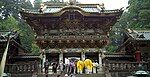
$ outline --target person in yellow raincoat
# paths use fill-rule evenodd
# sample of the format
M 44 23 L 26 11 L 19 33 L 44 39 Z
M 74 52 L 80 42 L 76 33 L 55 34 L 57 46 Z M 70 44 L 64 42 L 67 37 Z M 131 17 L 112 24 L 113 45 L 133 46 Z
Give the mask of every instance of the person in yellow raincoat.
M 91 74 L 92 72 L 93 64 L 91 60 L 90 59 L 86 59 L 84 62 L 85 68 L 86 68 L 86 72 L 87 74 Z
M 78 74 L 82 74 L 84 66 L 84 62 L 80 60 L 77 62 L 77 70 Z

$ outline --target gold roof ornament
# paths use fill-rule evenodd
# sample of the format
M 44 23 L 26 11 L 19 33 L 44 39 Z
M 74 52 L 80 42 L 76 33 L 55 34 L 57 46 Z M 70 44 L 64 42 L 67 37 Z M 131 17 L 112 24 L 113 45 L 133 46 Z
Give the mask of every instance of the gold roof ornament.
M 39 12 L 42 13 L 43 13 L 44 9 L 46 9 L 47 6 L 42 3 L 41 5 L 40 3 L 40 8 Z
M 101 5 L 101 10 L 103 13 L 105 9 L 104 4 L 103 2 Z

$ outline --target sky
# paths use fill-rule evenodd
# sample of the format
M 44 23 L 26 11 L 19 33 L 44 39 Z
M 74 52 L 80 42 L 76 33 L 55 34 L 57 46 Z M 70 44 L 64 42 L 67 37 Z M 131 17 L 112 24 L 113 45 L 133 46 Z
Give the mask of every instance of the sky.
M 78 2 L 85 3 L 89 3 L 87 4 L 94 3 L 98 3 L 99 4 L 104 3 L 105 9 L 111 10 L 112 9 L 119 9 L 123 7 L 124 7 L 124 10 L 128 5 L 128 0 L 77 0 Z M 64 0 L 65 2 L 70 0 Z M 48 0 L 44 0 L 42 1 L 46 1 Z M 32 0 L 31 0 L 32 2 L 34 1 Z M 62 0 L 60 0 L 60 1 L 61 1 Z

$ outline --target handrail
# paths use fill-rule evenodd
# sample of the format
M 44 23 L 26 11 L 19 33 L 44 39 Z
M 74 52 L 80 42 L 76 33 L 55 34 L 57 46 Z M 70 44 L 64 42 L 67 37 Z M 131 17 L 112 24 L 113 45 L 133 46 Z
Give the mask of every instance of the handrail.
M 0 68 L 0 77 L 3 77 L 3 73 L 4 73 L 5 66 L 7 55 L 8 50 L 10 42 L 10 39 L 8 35 L 8 40 L 7 45 L 2 58 Z

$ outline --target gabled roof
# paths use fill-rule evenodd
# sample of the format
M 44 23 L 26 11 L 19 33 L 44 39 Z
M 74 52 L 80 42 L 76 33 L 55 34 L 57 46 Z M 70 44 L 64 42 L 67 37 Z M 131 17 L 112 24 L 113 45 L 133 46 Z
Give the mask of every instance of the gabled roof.
M 60 11 L 66 8 L 77 8 L 85 12 L 101 12 L 101 11 L 104 6 L 104 4 L 80 4 L 70 5 L 63 3 L 57 4 L 53 4 L 45 2 L 43 6 L 42 7 L 43 13 L 55 13 Z
M 82 14 L 90 16 L 88 15 L 100 15 L 101 17 L 101 14 L 113 14 L 114 17 L 114 15 L 118 15 L 120 16 L 122 14 L 123 10 L 121 9 L 109 10 L 105 10 L 104 8 L 104 4 L 83 4 L 69 5 L 65 4 L 67 5 L 59 4 L 52 4 L 46 3 L 42 6 L 40 7 L 42 8 L 31 10 L 27 10 L 27 9 L 23 11 L 19 12 L 21 13 L 34 14 L 39 15 L 37 14 L 42 15 L 47 14 L 51 15 L 50 14 L 55 16 L 59 15 L 58 16 L 62 14 L 63 12 L 67 10 L 71 10 L 73 11 L 75 10 L 80 12 L 81 13 L 82 11 Z
M 18 40 L 19 36 L 19 34 L 15 31 L 0 31 L 0 43 L 5 43 L 9 40 L 8 39 L 9 37 L 10 41 L 14 43 L 16 47 L 28 52 L 30 52 L 28 50 L 23 47 L 20 43 L 20 40 Z M 1 44 L 3 45 L 5 44 Z
M 18 37 L 18 33 L 9 31 L 0 31 L 0 42 L 7 42 L 9 36 L 10 40 L 12 38 L 16 39 Z
M 133 39 L 134 40 L 136 40 L 141 41 L 139 40 L 144 41 L 142 40 L 146 41 L 150 41 L 150 30 L 131 30 L 129 31 L 128 29 L 127 35 Z
M 64 8 L 60 7 L 46 7 L 48 8 L 44 9 L 43 13 L 56 13 L 62 10 Z M 96 7 L 83 7 L 79 8 L 81 7 L 75 7 L 78 8 L 85 12 L 98 12 L 98 13 L 102 11 Z M 66 8 L 66 7 L 65 6 L 65 8 Z
M 124 41 L 123 44 L 120 45 L 116 51 L 119 52 L 117 51 L 121 51 L 121 49 L 127 45 L 132 41 L 134 42 L 141 41 L 147 41 L 145 42 L 150 41 L 150 30 L 138 30 L 126 29 L 125 33 L 127 36 L 127 40 Z

